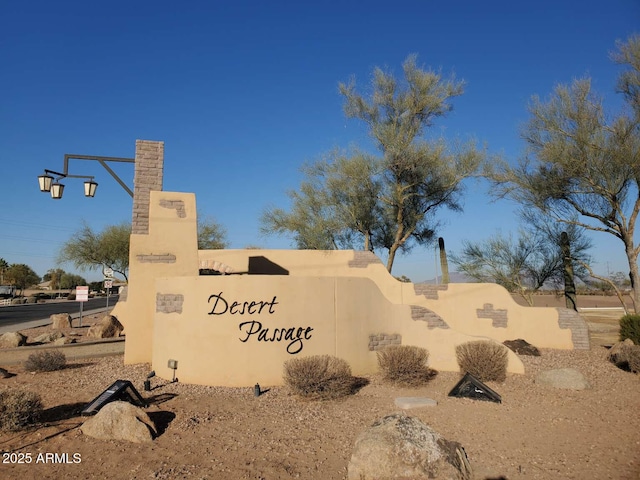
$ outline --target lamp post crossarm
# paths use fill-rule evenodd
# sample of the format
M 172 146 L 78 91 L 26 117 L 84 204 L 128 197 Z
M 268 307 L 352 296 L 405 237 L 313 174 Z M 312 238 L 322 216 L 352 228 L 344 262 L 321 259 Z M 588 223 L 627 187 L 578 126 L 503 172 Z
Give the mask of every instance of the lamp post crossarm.
M 72 177 L 71 175 L 68 175 L 68 164 L 70 159 L 77 160 L 87 160 L 98 161 L 123 188 L 132 198 L 134 193 L 131 190 L 118 176 L 109 166 L 106 162 L 135 163 L 135 158 L 110 157 L 106 157 L 71 154 L 64 154 L 64 168 L 65 176 Z

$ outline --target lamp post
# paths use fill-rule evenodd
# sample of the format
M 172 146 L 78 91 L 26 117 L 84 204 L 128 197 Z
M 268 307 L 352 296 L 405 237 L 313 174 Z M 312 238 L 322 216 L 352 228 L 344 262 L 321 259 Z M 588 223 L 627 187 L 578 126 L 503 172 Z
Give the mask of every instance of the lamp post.
M 90 197 L 94 197 L 98 184 L 94 180 L 94 176 L 89 176 L 71 175 L 68 168 L 69 160 L 87 160 L 99 162 L 125 190 L 133 198 L 133 192 L 118 176 L 109 166 L 106 162 L 135 163 L 135 159 L 131 158 L 90 156 L 86 155 L 65 154 L 64 157 L 63 173 L 45 169 L 43 175 L 38 176 L 39 186 L 41 192 L 50 192 L 52 199 L 61 199 L 64 191 L 64 185 L 59 181 L 64 178 L 82 178 L 86 179 L 84 183 L 85 196 Z

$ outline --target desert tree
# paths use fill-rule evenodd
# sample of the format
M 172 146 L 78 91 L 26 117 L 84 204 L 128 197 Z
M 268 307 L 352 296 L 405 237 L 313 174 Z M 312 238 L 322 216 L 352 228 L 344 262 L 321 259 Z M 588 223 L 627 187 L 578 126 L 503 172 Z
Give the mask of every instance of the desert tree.
M 344 110 L 348 118 L 354 118 L 365 122 L 372 138 L 381 154 L 383 191 L 379 198 L 383 213 L 381 224 L 388 227 L 383 237 L 387 244 L 382 246 L 388 251 L 387 270 L 391 272 L 396 252 L 410 247 L 410 243 L 425 244 L 433 240 L 437 223 L 434 218 L 436 211 L 444 206 L 452 210 L 461 210 L 462 181 L 476 172 L 483 156 L 471 143 L 450 148 L 443 139 L 427 140 L 424 135 L 425 129 L 433 126 L 436 119 L 444 116 L 452 110 L 452 99 L 463 94 L 464 83 L 453 78 L 445 79 L 440 73 L 418 67 L 416 55 L 410 55 L 403 64 L 403 78 L 400 82 L 394 75 L 380 68 L 374 69 L 370 95 L 366 97 L 357 92 L 355 80 L 338 85 L 340 92 L 345 99 Z
M 533 306 L 533 295 L 545 285 L 558 288 L 565 283 L 565 253 L 562 248 L 562 233 L 558 227 L 548 222 L 539 222 L 522 228 L 517 238 L 497 234 L 484 241 L 476 242 L 463 241 L 461 252 L 452 256 L 452 260 L 459 271 L 479 282 L 497 283 L 511 292 L 519 294 L 529 305 Z M 589 263 L 590 258 L 586 251 L 591 247 L 591 242 L 584 234 L 583 230 L 574 225 L 569 225 L 566 232 L 571 248 L 571 266 L 579 278 L 586 279 L 589 275 L 583 265 Z
M 61 279 L 64 274 L 66 274 L 65 270 L 58 268 L 54 268 L 56 269 L 51 269 L 46 272 L 42 279 L 46 282 L 50 282 L 50 286 L 52 290 L 56 290 L 60 288 Z
M 374 69 L 370 95 L 364 96 L 357 91 L 355 80 L 339 84 L 339 90 L 344 99 L 345 116 L 364 121 L 379 153 L 377 157 L 359 152 L 345 157 L 335 156 L 330 162 L 313 165 L 298 191 L 290 192 L 292 208 L 290 212 L 280 209 L 272 209 L 266 212 L 263 223 L 267 232 L 292 233 L 299 248 L 348 248 L 356 242 L 367 250 L 384 249 L 387 253 L 387 270 L 391 272 L 397 252 L 433 241 L 438 222 L 434 216 L 439 209 L 461 210 L 462 181 L 477 172 L 484 155 L 472 142 L 450 146 L 442 138 L 426 139 L 425 129 L 434 125 L 435 120 L 451 112 L 451 100 L 463 93 L 463 82 L 445 78 L 438 72 L 423 69 L 416 64 L 416 56 L 412 55 L 405 60 L 401 79 L 380 68 Z
M 634 238 L 636 222 L 640 209 L 640 36 L 632 36 L 625 43 L 619 42 L 617 52 L 612 55 L 613 60 L 627 67 L 619 77 L 618 90 L 625 98 L 625 108 L 615 116 L 607 116 L 602 99 L 592 91 L 590 78 L 577 79 L 570 85 L 558 85 L 547 101 L 534 96 L 529 107 L 530 118 L 522 131 L 528 147 L 527 155 L 514 166 L 504 161 L 496 162 L 488 173 L 494 184 L 494 193 L 499 197 L 507 197 L 567 225 L 575 225 L 593 231 L 611 234 L 621 240 L 628 263 L 632 299 L 636 312 L 640 306 L 640 279 L 638 275 L 638 257 L 640 249 Z
M 223 249 L 227 247 L 228 243 L 226 239 L 226 229 L 221 224 L 217 223 L 213 217 L 198 213 L 198 223 L 197 227 L 198 249 L 202 250 Z
M 108 226 L 101 232 L 95 232 L 88 224 L 84 223 L 80 230 L 73 234 L 71 238 L 64 243 L 58 255 L 58 263 L 70 262 L 77 268 L 91 270 L 108 267 L 123 276 L 126 282 L 129 263 L 129 244 L 132 226 L 128 223 Z
M 32 268 L 25 264 L 11 264 L 7 269 L 5 273 L 6 278 L 10 284 L 20 289 L 20 295 L 24 289 L 35 285 L 40 281 L 40 277 L 34 272 Z
M 376 174 L 377 164 L 375 158 L 358 151 L 348 153 L 334 150 L 323 158 L 315 162 L 304 165 L 301 169 L 303 180 L 299 190 L 288 192 L 292 207 L 288 212 L 279 208 L 269 208 L 263 213 L 261 231 L 265 234 L 292 234 L 297 247 L 301 249 L 329 249 L 352 248 L 373 250 L 375 241 L 374 236 L 378 235 L 380 230 L 378 223 L 380 218 L 378 198 L 381 186 Z

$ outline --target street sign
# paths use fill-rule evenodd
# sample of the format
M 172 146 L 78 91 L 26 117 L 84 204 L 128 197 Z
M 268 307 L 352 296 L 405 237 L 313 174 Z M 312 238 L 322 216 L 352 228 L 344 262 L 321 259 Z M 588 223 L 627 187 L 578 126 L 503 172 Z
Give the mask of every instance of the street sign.
M 113 280 L 105 280 L 104 283 L 104 288 L 111 289 L 113 285 Z
M 104 266 L 103 271 L 104 277 L 111 278 L 113 277 L 114 272 L 112 268 Z
M 89 287 L 87 286 L 77 286 L 76 289 L 76 301 L 84 302 L 88 301 Z

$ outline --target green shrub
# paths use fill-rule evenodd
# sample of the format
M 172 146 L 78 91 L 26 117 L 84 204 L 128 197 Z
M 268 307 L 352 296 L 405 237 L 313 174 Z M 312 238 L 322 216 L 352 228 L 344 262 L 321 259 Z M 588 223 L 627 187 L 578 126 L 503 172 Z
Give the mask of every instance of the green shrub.
M 404 345 L 390 346 L 382 350 L 377 352 L 377 356 L 378 364 L 382 374 L 383 380 L 401 385 L 410 386 L 417 386 L 425 383 L 435 376 L 436 371 L 429 368 L 427 364 L 429 353 L 426 349 L 420 347 Z
M 636 345 L 640 345 L 640 314 L 629 314 L 622 317 L 619 322 L 620 326 L 620 331 L 619 336 L 621 342 L 628 338 L 632 340 Z
M 456 346 L 456 358 L 462 372 L 467 372 L 471 374 L 481 381 L 496 381 L 501 382 L 505 380 L 508 362 L 508 349 L 503 345 L 492 341 L 484 340 L 469 342 Z
M 60 370 L 66 365 L 66 357 L 62 352 L 55 350 L 51 351 L 45 350 L 29 355 L 28 359 L 24 363 L 24 367 L 27 371 L 34 372 L 41 371 L 39 372 Z
M 22 429 L 27 426 L 36 422 L 42 413 L 42 404 L 40 396 L 33 392 L 15 389 L 0 391 L 0 430 L 7 431 L 17 431 Z
M 345 360 L 330 355 L 319 355 L 292 359 L 285 362 L 283 379 L 285 384 L 296 394 L 306 398 L 319 399 L 329 399 L 341 397 L 353 393 L 357 380 L 352 376 L 350 367 Z

